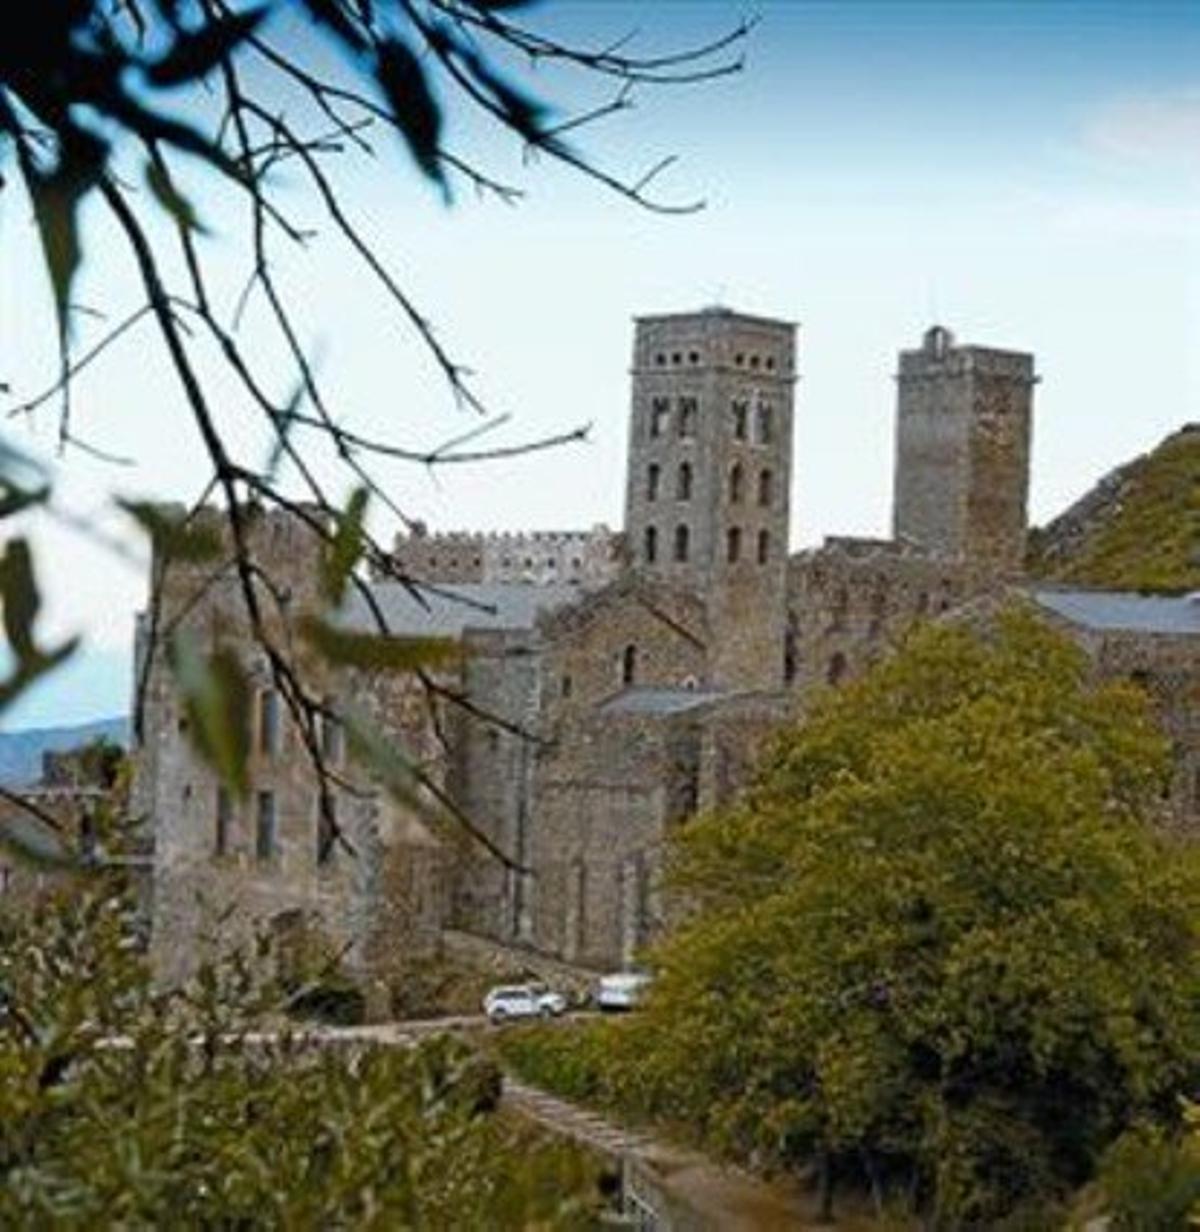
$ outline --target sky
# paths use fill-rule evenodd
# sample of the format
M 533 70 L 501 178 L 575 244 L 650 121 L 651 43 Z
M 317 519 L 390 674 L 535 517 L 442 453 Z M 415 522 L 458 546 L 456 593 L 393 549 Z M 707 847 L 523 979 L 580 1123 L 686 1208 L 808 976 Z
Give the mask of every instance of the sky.
M 1200 6 L 1193 3 L 805 2 L 563 0 L 527 9 L 529 22 L 593 46 L 636 30 L 630 50 L 665 51 L 719 36 L 752 14 L 743 72 L 714 82 L 636 91 L 633 108 L 574 133 L 577 146 L 605 168 L 633 179 L 666 154 L 677 159 L 654 184 L 666 202 L 706 202 L 691 215 L 653 214 L 546 160 L 528 167 L 518 146 L 451 101 L 449 144 L 527 192 L 516 207 L 459 188 L 450 207 L 417 175 L 398 143 L 380 139 L 374 159 L 343 159 L 338 175 L 347 210 L 474 380 L 492 415 L 511 417 L 482 441 L 505 445 L 591 424 L 588 442 L 487 466 L 435 471 L 396 463 L 380 473 L 398 506 L 434 529 L 559 529 L 621 523 L 632 317 L 715 304 L 800 322 L 792 549 L 831 535 L 888 533 L 896 356 L 936 320 L 965 342 L 1033 351 L 1038 366 L 1030 516 L 1044 522 L 1110 470 L 1200 414 Z M 145 548 L 112 495 L 194 500 L 205 463 L 176 380 L 149 325 L 143 322 L 78 376 L 71 417 L 79 436 L 131 461 L 120 467 L 56 445 L 56 406 L 0 423 L 1 438 L 55 467 L 58 515 L 26 524 L 44 570 L 46 637 L 82 636 L 75 660 L 0 719 L 10 729 L 120 714 L 128 703 L 133 614 L 146 598 Z M 303 250 L 279 244 L 273 258 L 339 416 L 397 443 L 428 446 L 473 428 L 477 420 L 453 403 L 419 342 L 285 171 L 279 185 L 301 221 L 320 232 Z M 0 417 L 56 375 L 52 308 L 24 199 L 11 177 L 0 197 Z M 74 299 L 92 311 L 77 321 L 77 354 L 139 302 L 128 254 L 95 206 L 87 214 L 88 258 Z M 178 168 L 209 232 L 202 249 L 227 316 L 245 280 L 245 209 L 194 166 Z M 256 458 L 264 449 L 243 399 L 212 356 L 199 359 L 230 434 Z M 587 80 L 542 68 L 527 81 L 570 113 L 608 97 Z M 284 396 L 290 384 L 266 334 L 263 306 L 252 298 L 240 328 Z M 345 492 L 350 484 L 330 466 L 321 472 Z M 380 510 L 375 528 L 386 537 L 396 528 Z

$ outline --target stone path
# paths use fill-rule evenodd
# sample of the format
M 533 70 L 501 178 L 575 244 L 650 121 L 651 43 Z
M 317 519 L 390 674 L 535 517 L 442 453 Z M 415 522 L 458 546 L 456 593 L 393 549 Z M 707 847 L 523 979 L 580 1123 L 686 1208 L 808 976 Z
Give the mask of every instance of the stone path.
M 654 1144 L 649 1137 L 607 1121 L 601 1116 L 506 1075 L 503 1088 L 503 1099 L 524 1115 L 555 1132 L 593 1148 L 618 1156 L 649 1151 Z

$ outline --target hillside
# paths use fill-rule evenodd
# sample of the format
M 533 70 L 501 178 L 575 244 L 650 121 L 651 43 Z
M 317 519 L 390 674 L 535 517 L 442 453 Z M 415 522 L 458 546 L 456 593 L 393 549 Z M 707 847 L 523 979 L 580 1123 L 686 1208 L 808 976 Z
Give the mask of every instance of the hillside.
M 7 786 L 23 786 L 34 782 L 40 777 L 42 753 L 48 751 L 65 751 L 79 746 L 99 737 L 103 737 L 123 745 L 127 744 L 128 722 L 123 716 L 72 726 L 31 729 L 8 733 L 0 733 L 0 784 Z
M 1189 424 L 1163 441 L 1158 447 L 1111 472 L 1078 501 L 1051 522 L 1031 533 L 1028 566 L 1031 575 L 1051 580 L 1120 589 L 1178 592 L 1200 589 L 1200 424 Z

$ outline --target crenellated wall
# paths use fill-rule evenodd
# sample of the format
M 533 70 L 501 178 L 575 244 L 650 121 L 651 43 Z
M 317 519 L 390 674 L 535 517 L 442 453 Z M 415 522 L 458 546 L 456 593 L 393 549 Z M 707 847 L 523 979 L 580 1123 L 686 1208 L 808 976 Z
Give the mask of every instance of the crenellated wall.
M 440 532 L 431 534 L 420 529 L 412 533 L 395 536 L 391 561 L 401 574 L 432 583 L 488 583 L 577 584 L 587 589 L 604 585 L 618 574 L 623 564 L 623 536 L 600 524 L 587 531 L 482 532 Z

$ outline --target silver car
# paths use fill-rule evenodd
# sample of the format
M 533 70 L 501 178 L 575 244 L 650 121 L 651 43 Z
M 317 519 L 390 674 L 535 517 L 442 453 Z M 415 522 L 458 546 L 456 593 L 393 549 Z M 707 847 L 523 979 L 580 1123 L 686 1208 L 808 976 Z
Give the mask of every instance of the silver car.
M 567 1010 L 567 997 L 540 984 L 499 986 L 489 991 L 483 1001 L 483 1012 L 491 1023 L 498 1024 L 506 1021 L 527 1018 L 549 1018 L 560 1015 Z

